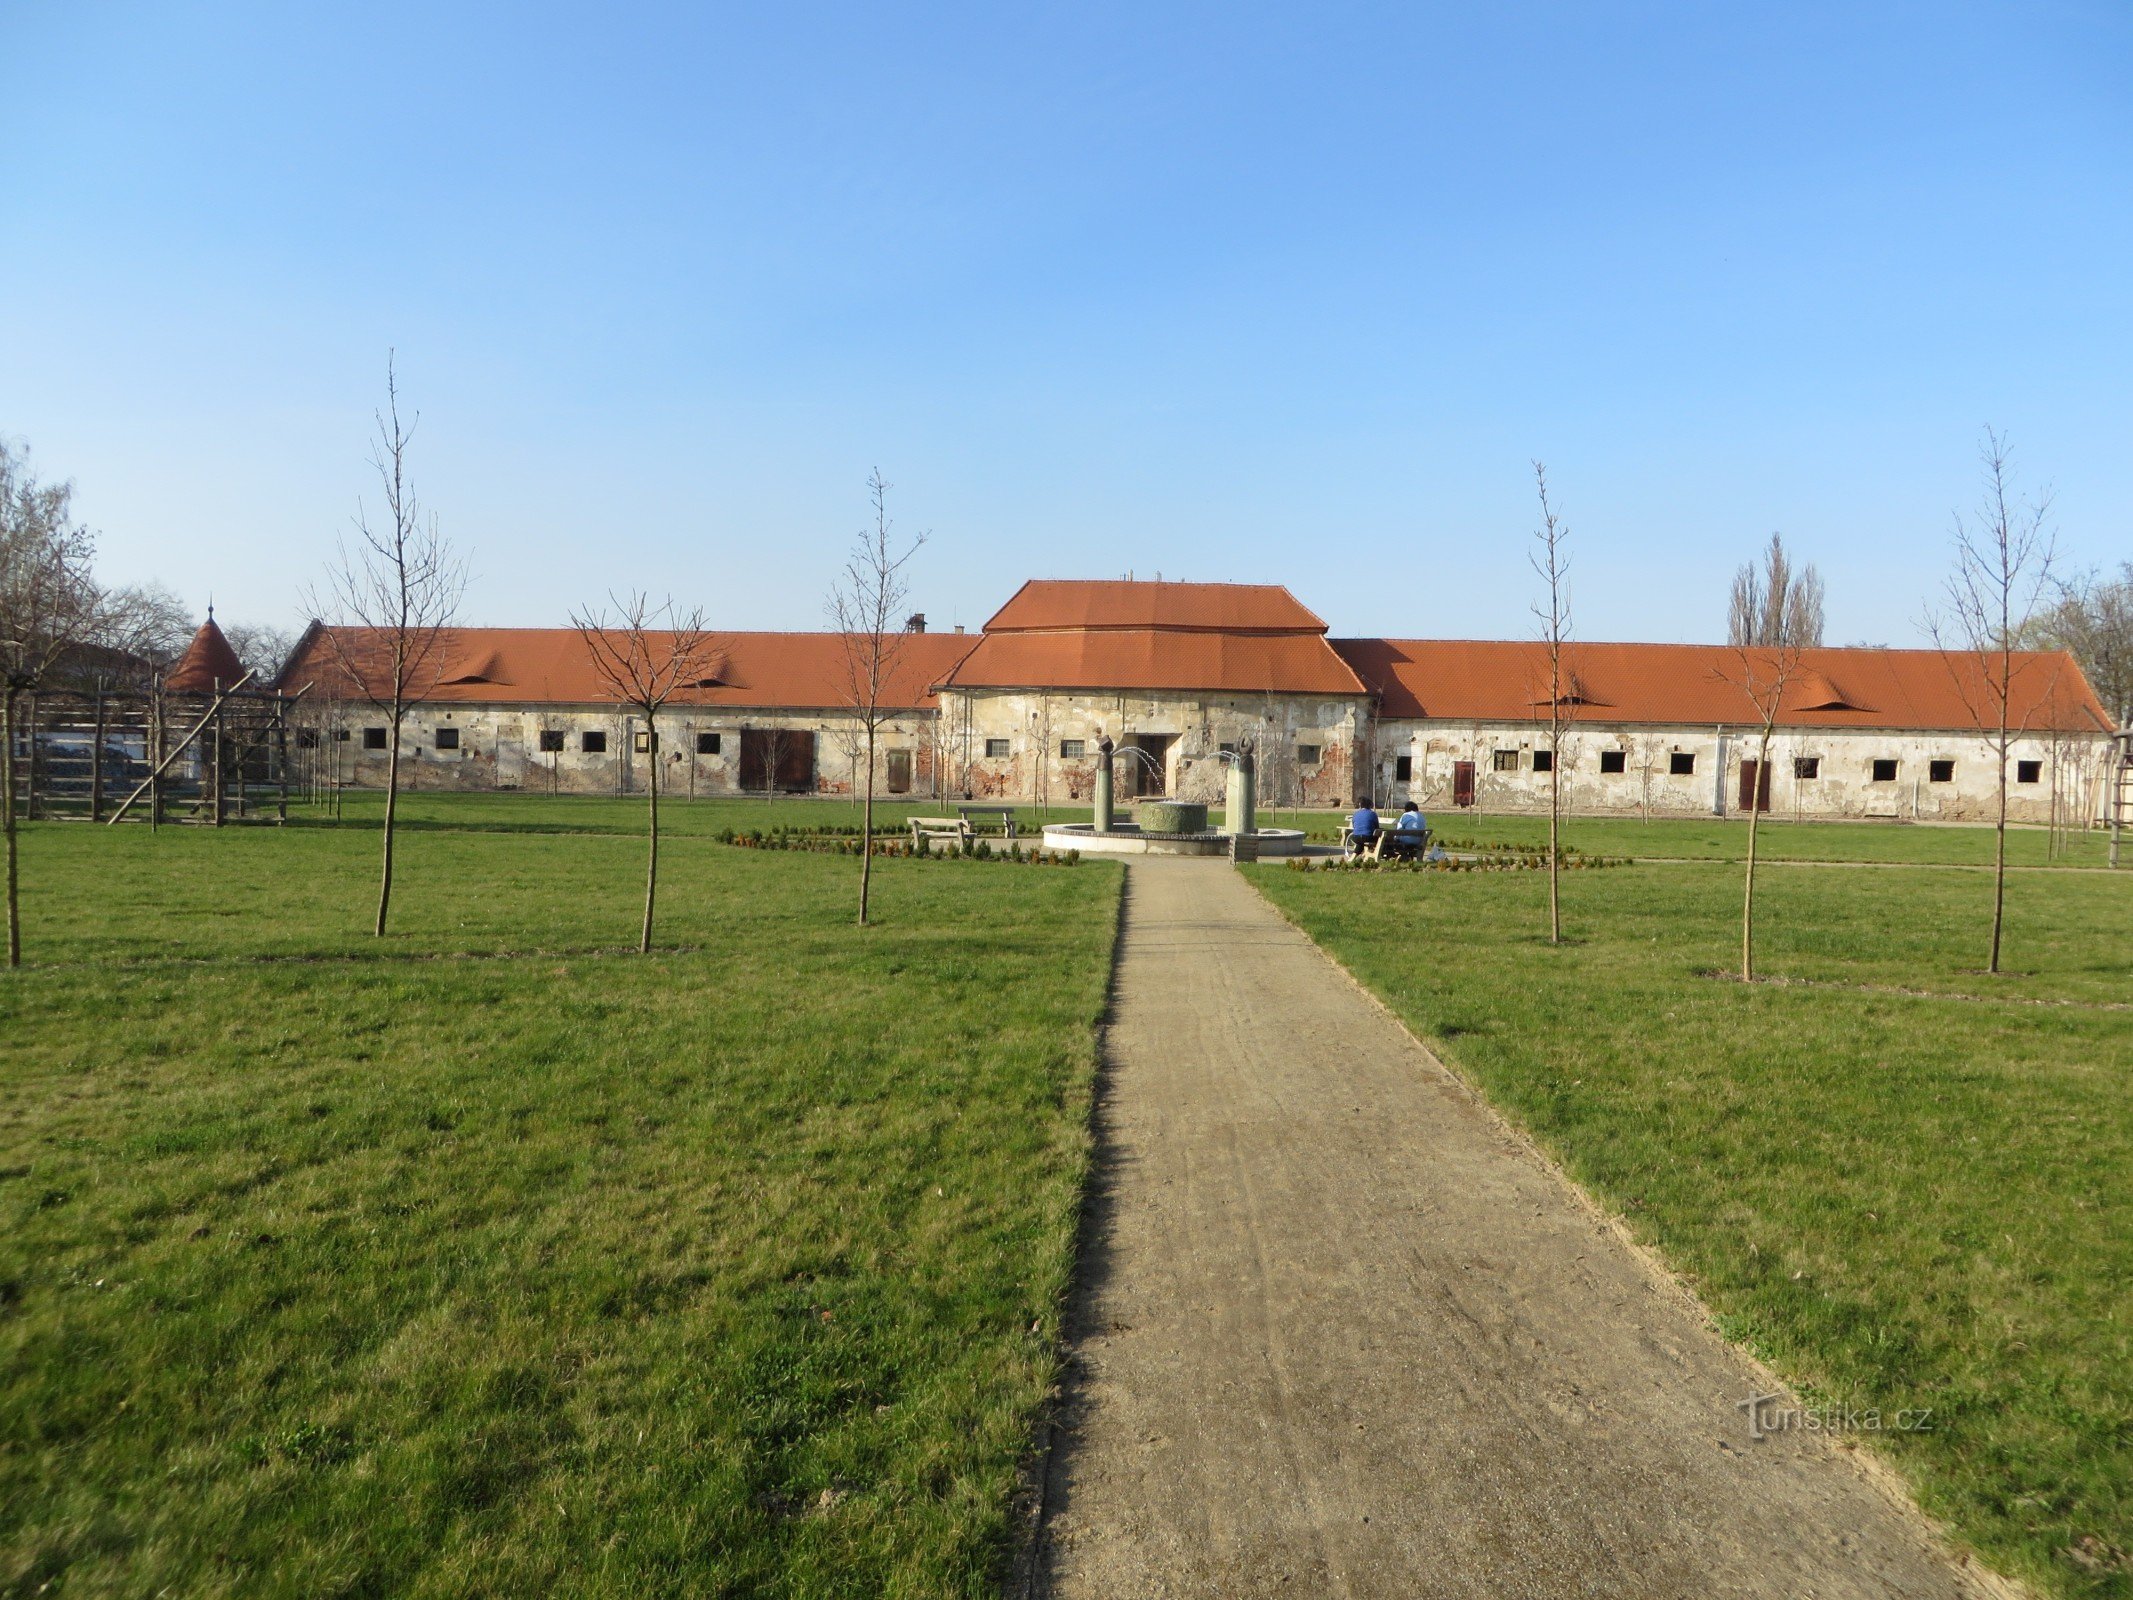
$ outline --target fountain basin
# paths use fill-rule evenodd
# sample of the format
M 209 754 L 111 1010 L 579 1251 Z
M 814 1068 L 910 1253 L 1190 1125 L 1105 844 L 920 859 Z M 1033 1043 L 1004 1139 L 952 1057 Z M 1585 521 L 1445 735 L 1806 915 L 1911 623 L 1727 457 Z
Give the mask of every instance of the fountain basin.
M 1208 806 L 1204 803 L 1150 799 L 1138 802 L 1135 808 L 1134 820 L 1141 832 L 1150 834 L 1188 835 L 1208 832 Z

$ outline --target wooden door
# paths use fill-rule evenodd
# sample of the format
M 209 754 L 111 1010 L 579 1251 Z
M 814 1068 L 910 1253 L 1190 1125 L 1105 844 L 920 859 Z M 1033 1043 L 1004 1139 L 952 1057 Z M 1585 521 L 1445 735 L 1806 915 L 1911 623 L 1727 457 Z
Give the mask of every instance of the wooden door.
M 1752 808 L 1762 813 L 1770 810 L 1770 780 L 1768 771 L 1755 759 L 1744 758 L 1740 764 L 1738 804 L 1740 810 L 1746 811 Z
M 1456 807 L 1472 807 L 1475 802 L 1475 763 L 1471 761 L 1458 761 L 1454 763 L 1453 784 L 1453 802 Z
M 886 753 L 886 786 L 888 793 L 896 795 L 906 794 L 910 791 L 912 775 L 912 753 L 908 750 L 891 750 Z

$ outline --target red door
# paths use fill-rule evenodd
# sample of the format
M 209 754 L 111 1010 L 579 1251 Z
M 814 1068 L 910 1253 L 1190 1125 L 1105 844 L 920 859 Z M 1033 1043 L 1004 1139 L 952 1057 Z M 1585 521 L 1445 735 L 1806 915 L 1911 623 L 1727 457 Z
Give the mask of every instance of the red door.
M 1475 764 L 1471 761 L 1458 761 L 1454 763 L 1453 788 L 1453 802 L 1456 807 L 1472 807 L 1475 802 Z
M 1761 812 L 1768 812 L 1770 808 L 1770 776 L 1757 760 L 1744 758 L 1740 765 L 1740 772 L 1738 805 L 1740 810 L 1745 811 L 1751 808 Z

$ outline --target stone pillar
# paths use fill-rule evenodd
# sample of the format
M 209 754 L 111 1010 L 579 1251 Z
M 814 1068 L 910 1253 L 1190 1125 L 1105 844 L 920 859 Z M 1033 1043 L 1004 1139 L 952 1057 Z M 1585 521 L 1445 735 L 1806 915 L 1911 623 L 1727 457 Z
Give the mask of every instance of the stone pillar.
M 1227 780 L 1225 830 L 1234 835 L 1256 835 L 1256 786 L 1253 754 L 1248 746 L 1241 746 L 1229 766 Z
M 1094 792 L 1094 832 L 1107 833 L 1113 828 L 1113 742 L 1106 736 L 1098 741 L 1098 759 Z

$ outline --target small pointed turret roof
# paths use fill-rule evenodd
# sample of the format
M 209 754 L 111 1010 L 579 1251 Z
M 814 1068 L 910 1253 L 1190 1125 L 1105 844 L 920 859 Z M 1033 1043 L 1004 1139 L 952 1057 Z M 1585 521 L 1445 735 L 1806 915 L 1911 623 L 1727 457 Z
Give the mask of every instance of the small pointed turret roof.
M 214 692 L 217 684 L 226 689 L 242 678 L 245 669 L 214 618 L 211 611 L 178 661 L 165 678 L 165 688 L 173 692 L 201 694 Z

